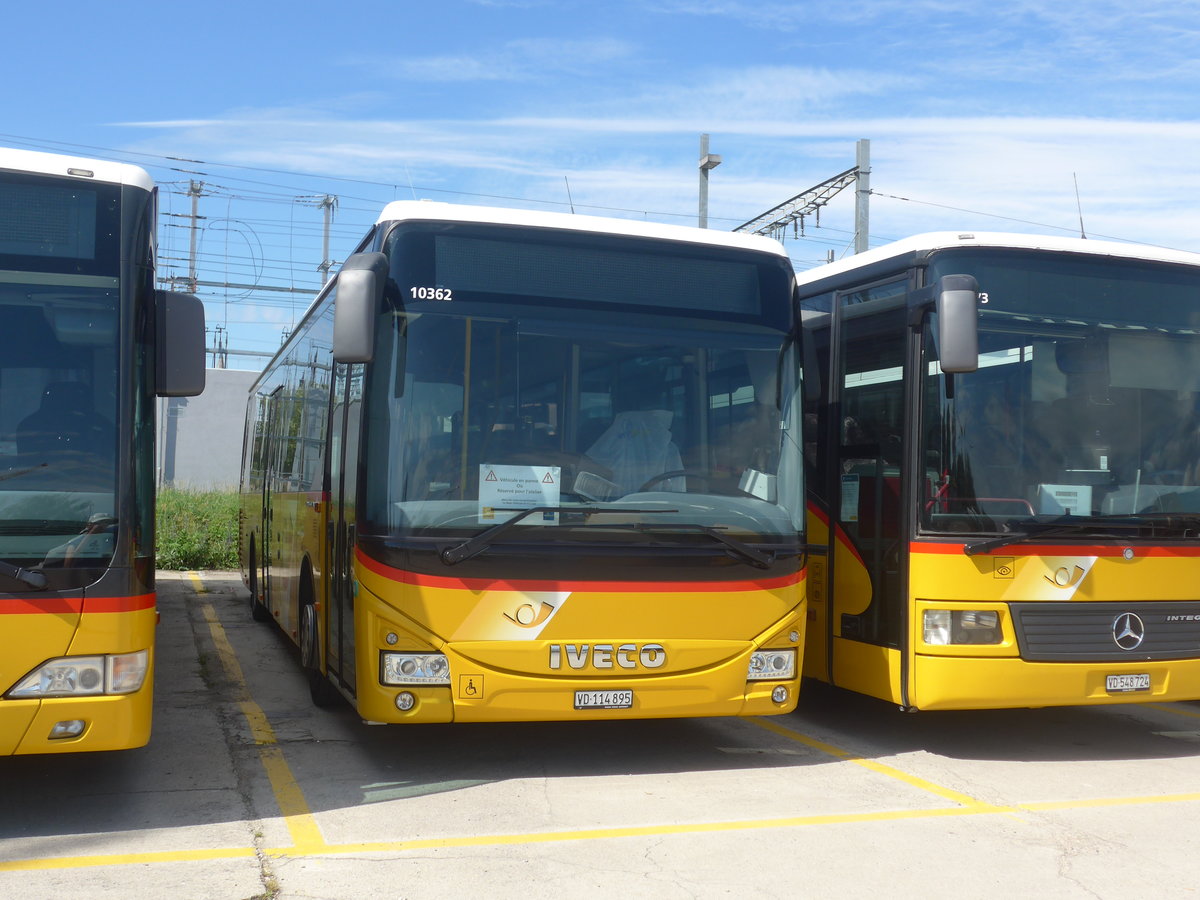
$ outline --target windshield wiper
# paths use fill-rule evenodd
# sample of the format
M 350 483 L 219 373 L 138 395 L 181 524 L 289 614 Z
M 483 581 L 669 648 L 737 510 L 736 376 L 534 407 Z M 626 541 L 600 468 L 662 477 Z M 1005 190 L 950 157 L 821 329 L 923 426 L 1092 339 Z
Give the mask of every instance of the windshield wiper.
M 36 589 L 44 589 L 48 583 L 44 574 L 16 566 L 0 560 L 0 574 L 10 577 Z
M 6 480 L 23 476 L 40 470 L 48 467 L 48 463 L 43 462 L 35 466 L 13 471 L 10 471 L 0 475 L 0 481 Z
M 1059 534 L 1077 534 L 1081 532 L 1099 533 L 1105 537 L 1104 532 L 1152 529 L 1174 526 L 1182 529 L 1184 537 L 1188 536 L 1188 531 L 1200 532 L 1200 516 L 1169 513 L 1161 516 L 1140 514 L 1064 519 L 1048 522 L 1019 522 L 1011 520 L 1003 525 L 1010 533 L 964 544 L 964 553 L 969 556 L 986 553 L 1004 546 Z
M 766 553 L 726 534 L 719 527 L 694 523 L 675 523 L 661 526 L 647 525 L 643 523 L 638 523 L 626 526 L 642 533 L 661 533 L 665 529 L 706 534 L 723 544 L 742 560 L 762 569 L 767 569 L 776 561 L 776 555 Z
M 445 549 L 439 554 L 445 565 L 455 565 L 485 551 L 500 535 L 530 516 L 539 513 L 551 513 L 555 514 L 572 513 L 652 514 L 669 513 L 677 513 L 678 509 L 637 509 L 625 507 L 561 507 L 540 506 L 520 510 L 496 508 L 498 512 L 518 512 L 514 517 L 495 525 L 459 544 Z

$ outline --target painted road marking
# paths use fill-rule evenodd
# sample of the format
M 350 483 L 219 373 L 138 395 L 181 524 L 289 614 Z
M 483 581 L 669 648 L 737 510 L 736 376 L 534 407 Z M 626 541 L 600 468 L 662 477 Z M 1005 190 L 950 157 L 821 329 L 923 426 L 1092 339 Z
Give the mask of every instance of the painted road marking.
M 761 728 L 842 761 L 849 762 L 957 804 L 949 807 L 662 825 L 628 826 L 545 832 L 427 838 L 379 842 L 326 844 L 301 788 L 289 768 L 267 717 L 249 694 L 238 659 L 211 604 L 202 601 L 200 609 L 212 635 L 223 668 L 234 685 L 240 709 L 245 716 L 278 805 L 293 842 L 292 846 L 262 849 L 264 856 L 280 859 L 370 853 L 394 853 L 440 849 L 529 845 L 562 842 L 826 826 L 955 817 L 1178 803 L 1200 803 L 1200 793 L 1080 799 L 1062 801 L 1030 802 L 999 807 L 816 739 L 765 718 L 748 719 Z M 36 858 L 0 862 L 0 871 L 31 871 L 248 858 L 259 852 L 253 846 L 194 850 Z M 1175 714 L 1200 717 L 1198 713 L 1157 704 L 1147 704 Z M 199 595 L 207 592 L 198 573 L 188 574 Z
M 301 789 L 285 759 L 266 715 L 250 695 L 240 664 L 212 605 L 206 601 L 201 603 L 201 612 L 208 626 L 223 667 L 234 687 L 239 706 L 248 724 L 280 811 L 296 848 L 305 852 L 320 851 L 327 846 Z
M 939 785 L 890 766 L 866 758 L 830 744 L 815 739 L 765 718 L 757 717 L 748 720 L 760 727 L 788 739 L 820 751 L 832 757 L 858 765 L 871 771 L 941 797 L 969 809 L 978 811 L 1007 812 L 1011 808 L 994 806 L 967 795 Z
M 269 858 L 284 859 L 369 853 L 394 853 L 439 849 L 510 846 L 637 837 L 664 837 L 678 835 L 824 826 L 986 815 L 1020 812 L 1037 812 L 1174 803 L 1200 803 L 1200 793 L 1022 803 L 1006 807 L 985 805 L 806 816 L 736 821 L 600 828 L 567 831 L 448 837 L 360 843 L 325 844 L 321 846 L 268 848 L 262 851 Z M 26 871 L 243 858 L 255 855 L 254 848 L 218 848 L 210 850 L 26 859 L 0 863 L 0 871 Z
M 1177 705 L 1173 705 L 1154 703 L 1147 703 L 1144 707 L 1161 711 L 1180 716 L 1194 718 L 1200 718 L 1200 712 L 1180 707 Z

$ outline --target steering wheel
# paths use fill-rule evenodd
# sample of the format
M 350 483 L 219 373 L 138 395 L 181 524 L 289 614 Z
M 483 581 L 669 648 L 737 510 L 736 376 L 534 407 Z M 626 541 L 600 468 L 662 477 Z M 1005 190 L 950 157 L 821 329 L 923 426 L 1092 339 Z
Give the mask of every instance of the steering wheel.
M 707 483 L 710 477 L 703 473 L 690 470 L 684 470 L 673 470 L 661 473 L 650 478 L 638 488 L 638 492 L 646 491 L 652 486 L 669 479 L 677 477 L 685 477 L 702 479 Z

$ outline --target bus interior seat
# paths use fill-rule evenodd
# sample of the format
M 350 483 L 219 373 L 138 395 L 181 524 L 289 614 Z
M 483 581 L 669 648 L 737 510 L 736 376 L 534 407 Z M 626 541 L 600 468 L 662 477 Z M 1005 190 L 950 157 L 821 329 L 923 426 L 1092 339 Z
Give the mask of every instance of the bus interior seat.
M 609 427 L 586 451 L 587 456 L 607 466 L 612 472 L 612 481 L 617 484 L 623 493 L 635 492 L 654 477 L 683 469 L 682 458 L 669 429 L 674 414 L 667 410 L 635 410 L 618 412 Z M 683 477 L 674 477 L 658 483 L 654 489 L 666 491 L 686 491 L 686 486 Z

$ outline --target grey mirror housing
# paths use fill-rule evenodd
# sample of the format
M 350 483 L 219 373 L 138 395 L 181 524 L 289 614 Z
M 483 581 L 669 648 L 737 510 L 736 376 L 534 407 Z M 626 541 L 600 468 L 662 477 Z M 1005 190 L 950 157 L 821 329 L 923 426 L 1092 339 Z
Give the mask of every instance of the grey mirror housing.
M 195 295 L 156 290 L 156 355 L 155 390 L 157 395 L 165 397 L 183 397 L 200 395 L 205 386 L 205 316 L 202 302 Z
M 939 358 L 941 370 L 949 374 L 974 372 L 978 369 L 979 361 L 978 338 L 978 285 L 975 278 L 969 275 L 946 275 L 939 279 L 935 298 L 938 327 Z
M 334 317 L 333 354 L 336 363 L 364 363 L 370 361 L 373 354 L 375 322 L 387 277 L 388 267 L 387 257 L 381 253 L 359 253 L 351 256 L 346 260 L 337 276 Z

